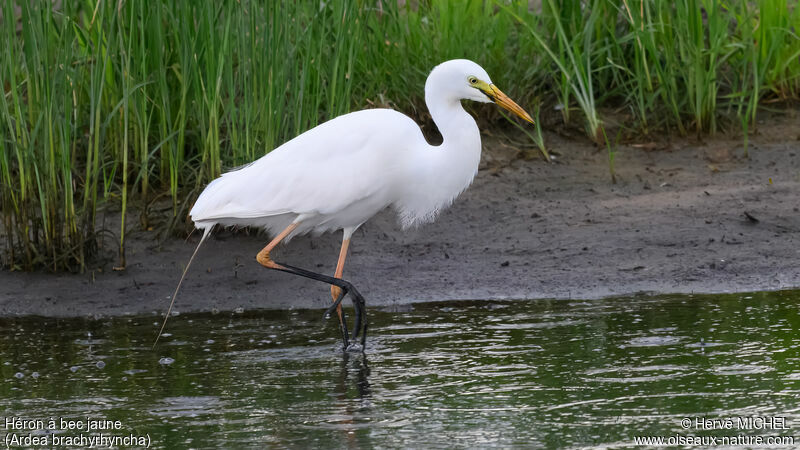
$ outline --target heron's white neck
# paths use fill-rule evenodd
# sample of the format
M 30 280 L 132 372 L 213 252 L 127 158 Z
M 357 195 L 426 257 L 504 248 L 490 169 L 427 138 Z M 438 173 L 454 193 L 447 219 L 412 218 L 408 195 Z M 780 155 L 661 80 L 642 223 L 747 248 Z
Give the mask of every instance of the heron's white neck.
M 477 172 L 480 160 L 481 148 L 480 133 L 474 118 L 464 110 L 459 99 L 438 95 L 442 91 L 431 88 L 430 83 L 426 83 L 426 102 L 431 115 L 443 138 L 443 143 L 438 146 L 425 145 L 418 148 L 414 158 L 413 177 L 413 186 L 407 186 L 408 198 L 399 207 L 403 224 L 407 226 L 431 221 L 441 209 L 448 206 L 458 195 L 470 185 Z
M 478 157 L 480 153 L 480 137 L 478 128 L 473 117 L 464 110 L 460 99 L 437 95 L 436 91 L 426 86 L 426 94 L 425 98 L 427 106 L 434 122 L 443 137 L 443 142 L 442 147 L 444 147 L 462 144 L 467 145 L 477 143 Z
M 429 150 L 429 164 L 438 171 L 439 182 L 445 182 L 455 190 L 454 196 L 458 194 L 469 185 L 477 172 L 480 160 L 481 148 L 480 132 L 473 117 L 464 110 L 460 99 L 436 95 L 436 91 L 426 86 L 426 103 L 432 118 L 443 138 L 442 144 Z

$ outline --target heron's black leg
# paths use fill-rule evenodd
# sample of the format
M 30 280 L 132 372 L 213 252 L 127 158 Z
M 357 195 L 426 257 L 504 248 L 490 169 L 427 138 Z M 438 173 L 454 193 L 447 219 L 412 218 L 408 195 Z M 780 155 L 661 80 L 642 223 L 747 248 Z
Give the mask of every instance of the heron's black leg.
M 354 326 L 353 340 L 357 339 L 359 335 L 359 332 L 361 332 L 361 351 L 364 352 L 366 345 L 366 336 L 368 325 L 366 314 L 365 301 L 363 297 L 359 296 L 353 301 L 359 303 L 360 309 L 356 309 L 356 323 Z M 361 321 L 362 317 L 359 313 L 359 310 L 364 312 L 363 317 L 363 327 Z
M 362 351 L 364 351 L 366 347 L 366 339 L 368 324 L 366 320 L 365 321 L 363 328 L 363 332 L 361 337 L 361 341 Z
M 340 278 L 343 264 L 349 242 L 349 239 L 344 239 L 337 268 L 336 278 L 295 267 L 275 262 L 270 257 L 271 250 L 294 231 L 300 224 L 300 222 L 293 222 L 280 233 L 263 249 L 256 256 L 257 261 L 262 265 L 270 269 L 283 271 L 289 273 L 320 281 L 339 288 L 340 292 L 334 300 L 334 309 L 338 309 L 343 298 L 349 293 L 356 309 L 356 324 L 354 331 L 357 337 L 362 317 L 366 320 L 365 307 L 365 302 L 363 297 L 352 284 Z M 349 348 L 349 339 L 345 316 L 342 312 L 339 316 L 345 351 Z M 362 350 L 365 339 L 362 334 Z M 330 313 L 333 309 L 329 309 L 326 314 Z M 363 329 L 366 330 L 366 324 Z
M 329 319 L 332 312 L 336 310 L 341 303 L 347 292 L 345 289 L 340 289 L 339 294 L 332 306 L 327 309 L 323 316 L 325 319 Z M 343 341 L 343 348 L 347 349 L 349 345 L 349 341 L 348 332 L 344 319 L 344 313 L 342 313 L 340 324 L 340 328 L 342 333 Z
M 353 340 L 357 339 L 359 334 L 362 318 L 362 307 L 358 301 L 355 298 L 353 301 L 355 312 L 355 318 L 353 326 Z
M 351 294 L 356 314 L 353 332 L 353 338 L 354 340 L 358 338 L 359 334 L 361 334 L 361 351 L 363 352 L 365 348 L 366 334 L 368 324 L 366 312 L 366 303 L 364 298 L 357 290 Z
M 360 334 L 362 321 L 365 317 L 365 302 L 364 298 L 352 284 L 345 280 L 310 271 L 271 260 L 271 264 L 265 267 L 316 280 L 336 286 L 340 288 L 341 292 L 333 306 L 326 311 L 326 315 L 333 311 L 341 302 L 345 295 L 350 294 L 356 313 L 356 321 L 354 329 L 354 339 Z M 349 338 L 347 329 L 345 324 L 341 323 L 343 338 L 345 345 L 345 351 L 349 346 Z M 365 338 L 362 334 L 362 349 L 365 342 Z M 364 330 L 367 328 L 365 324 Z
M 343 290 L 340 290 L 340 293 L 337 298 L 331 306 L 325 311 L 324 316 L 323 314 L 324 319 L 329 319 L 331 314 L 338 308 L 347 292 Z
M 348 331 L 345 320 L 344 315 L 342 315 L 342 320 L 340 323 L 340 329 L 342 334 L 343 344 L 343 350 L 346 351 L 350 344 L 348 333 Z
M 357 339 L 360 333 L 365 333 L 366 331 L 367 323 L 365 307 L 365 301 L 363 297 L 359 293 L 353 294 L 353 300 L 356 313 L 353 335 L 353 339 Z M 365 338 L 362 334 L 362 348 L 364 344 Z

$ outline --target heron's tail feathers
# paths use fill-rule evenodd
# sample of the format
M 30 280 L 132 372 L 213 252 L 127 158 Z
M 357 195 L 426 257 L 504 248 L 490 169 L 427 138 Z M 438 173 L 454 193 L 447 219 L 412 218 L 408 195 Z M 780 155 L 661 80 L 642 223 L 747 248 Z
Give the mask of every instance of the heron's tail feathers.
M 188 270 L 200 247 L 210 234 L 213 228 L 213 224 L 203 229 L 203 234 L 199 242 L 185 268 L 173 295 L 168 309 L 161 327 L 153 345 L 154 349 L 158 341 L 164 330 L 174 304 L 178 292 Z

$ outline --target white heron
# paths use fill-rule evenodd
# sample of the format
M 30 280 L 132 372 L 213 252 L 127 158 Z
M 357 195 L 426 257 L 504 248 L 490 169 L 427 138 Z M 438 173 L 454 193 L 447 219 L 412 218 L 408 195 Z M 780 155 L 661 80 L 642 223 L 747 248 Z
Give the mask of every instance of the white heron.
M 361 333 L 361 351 L 364 347 L 367 327 L 364 298 L 352 284 L 341 278 L 350 240 L 355 230 L 381 210 L 391 206 L 395 209 L 404 228 L 432 221 L 436 215 L 470 185 L 477 172 L 481 153 L 481 141 L 478 127 L 473 117 L 462 108 L 461 100 L 493 102 L 533 124 L 532 117 L 493 84 L 485 70 L 473 61 L 461 59 L 445 62 L 435 67 L 429 75 L 425 85 L 425 100 L 430 113 L 443 138 L 441 146 L 430 145 L 415 122 L 408 116 L 390 109 L 369 109 L 342 115 L 303 133 L 246 166 L 224 174 L 210 183 L 200 195 L 190 212 L 194 225 L 204 232 L 178 284 L 164 322 L 169 315 L 179 288 L 196 253 L 215 225 L 256 227 L 265 229 L 273 238 L 255 257 L 264 267 L 291 273 L 330 284 L 333 304 L 326 313 L 327 318 L 335 308 L 338 312 L 345 351 L 350 347 L 348 332 L 340 304 L 345 295 L 350 294 L 355 308 L 354 339 Z M 270 252 L 281 242 L 308 232 L 320 233 L 342 229 L 342 243 L 336 270 L 332 277 L 290 266 L 271 259 Z

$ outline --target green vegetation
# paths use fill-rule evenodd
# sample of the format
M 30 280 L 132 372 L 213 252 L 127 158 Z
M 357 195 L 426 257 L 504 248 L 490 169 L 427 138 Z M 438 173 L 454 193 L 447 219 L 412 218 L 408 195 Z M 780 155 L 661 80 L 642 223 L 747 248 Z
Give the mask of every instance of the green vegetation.
M 251 161 L 312 126 L 355 108 L 385 106 L 397 108 L 425 121 L 422 85 L 431 67 L 444 60 L 461 56 L 478 61 L 495 77 L 494 81 L 521 104 L 545 113 L 557 106 L 565 122 L 583 123 L 588 136 L 603 144 L 605 133 L 600 105 L 630 112 L 627 129 L 640 133 L 665 130 L 713 134 L 723 123 L 738 124 L 747 135 L 764 100 L 796 100 L 800 93 L 800 9 L 783 0 L 717 2 L 709 0 L 590 0 L 585 2 L 543 0 L 540 9 L 530 9 L 527 1 L 425 1 L 416 6 L 399 7 L 395 1 L 259 2 L 232 0 L 199 3 L 165 0 L 158 2 L 69 1 L 54 10 L 48 0 L 24 2 L 1 0 L 2 24 L 0 31 L 0 195 L 6 267 L 84 270 L 97 248 L 98 210 L 120 216 L 113 232 L 119 244 L 120 265 L 124 265 L 125 230 L 149 226 L 148 211 L 158 200 L 171 199 L 172 220 L 161 228 L 168 230 L 181 220 L 201 188 L 225 169 Z M 486 109 L 487 120 L 501 120 L 499 113 Z M 131 222 L 128 212 L 136 210 L 140 220 Z M 536 143 L 545 152 L 538 129 Z

